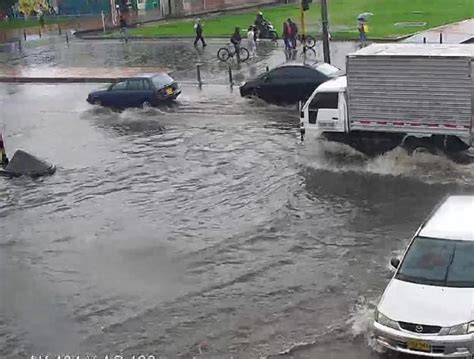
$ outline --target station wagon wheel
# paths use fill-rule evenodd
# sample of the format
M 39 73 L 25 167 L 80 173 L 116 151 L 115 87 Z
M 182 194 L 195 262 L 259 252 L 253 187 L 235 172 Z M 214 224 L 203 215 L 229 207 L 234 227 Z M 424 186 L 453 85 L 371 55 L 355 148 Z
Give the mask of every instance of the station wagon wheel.
M 142 108 L 144 109 L 148 109 L 152 107 L 151 103 L 147 100 L 144 100 L 142 103 Z

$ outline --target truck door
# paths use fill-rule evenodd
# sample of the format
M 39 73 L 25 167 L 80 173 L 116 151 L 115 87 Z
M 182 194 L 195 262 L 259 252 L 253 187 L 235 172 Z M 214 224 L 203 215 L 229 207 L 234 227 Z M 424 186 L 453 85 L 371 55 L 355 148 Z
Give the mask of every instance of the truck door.
M 308 107 L 308 120 L 309 124 L 316 124 L 317 128 L 324 131 L 341 131 L 338 106 L 339 92 L 320 92 L 315 95 Z

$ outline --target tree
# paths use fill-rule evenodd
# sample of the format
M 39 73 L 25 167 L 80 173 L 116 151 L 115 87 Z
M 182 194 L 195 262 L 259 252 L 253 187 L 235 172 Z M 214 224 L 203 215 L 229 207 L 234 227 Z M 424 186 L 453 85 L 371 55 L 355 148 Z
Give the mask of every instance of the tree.
M 20 11 L 27 15 L 31 14 L 33 11 L 37 11 L 42 8 L 47 10 L 48 6 L 48 5 L 46 0 L 20 0 L 19 3 L 19 7 Z
M 0 9 L 5 9 L 3 10 L 11 9 L 11 8 L 16 2 L 16 0 L 0 0 Z

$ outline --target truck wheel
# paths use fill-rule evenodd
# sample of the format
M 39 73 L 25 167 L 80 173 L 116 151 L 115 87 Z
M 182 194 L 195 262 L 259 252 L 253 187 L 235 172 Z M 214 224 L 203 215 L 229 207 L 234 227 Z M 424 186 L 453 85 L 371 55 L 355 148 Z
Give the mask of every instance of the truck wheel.
M 402 146 L 410 155 L 418 154 L 422 153 L 437 154 L 436 146 L 431 142 L 429 138 L 424 138 L 408 137 L 403 141 Z

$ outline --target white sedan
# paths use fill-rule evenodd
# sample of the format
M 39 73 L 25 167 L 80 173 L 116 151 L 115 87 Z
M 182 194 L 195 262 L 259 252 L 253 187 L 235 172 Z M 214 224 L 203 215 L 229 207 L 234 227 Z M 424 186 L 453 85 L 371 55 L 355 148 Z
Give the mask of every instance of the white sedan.
M 394 351 L 428 357 L 441 358 L 473 358 L 474 350 L 474 196 L 451 196 L 444 200 L 417 232 L 408 247 L 401 260 L 392 257 L 391 263 L 396 269 L 395 274 L 385 290 L 376 310 L 374 325 L 374 333 L 377 344 L 382 347 Z

